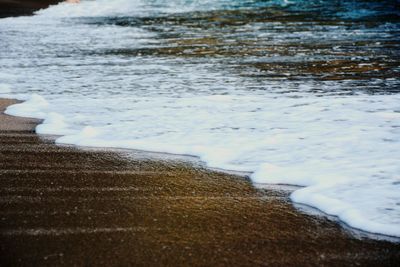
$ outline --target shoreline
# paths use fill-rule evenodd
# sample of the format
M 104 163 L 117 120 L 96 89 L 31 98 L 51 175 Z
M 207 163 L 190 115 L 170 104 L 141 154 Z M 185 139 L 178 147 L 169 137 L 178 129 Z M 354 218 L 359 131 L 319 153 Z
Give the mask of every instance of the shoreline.
M 33 132 L 40 120 L 3 115 L 5 107 L 17 102 L 13 100 L 0 99 L 0 177 L 2 196 L 0 200 L 0 213 L 1 217 L 0 240 L 1 262 L 11 266 L 25 264 L 46 266 L 57 265 L 105 265 L 109 266 L 128 265 L 222 265 L 274 265 L 312 266 L 319 265 L 367 265 L 394 266 L 400 259 L 400 244 L 354 236 L 336 222 L 327 218 L 305 214 L 292 206 L 288 192 L 268 189 L 257 189 L 247 180 L 239 176 L 201 168 L 196 168 L 178 160 L 156 159 L 138 151 L 120 153 L 111 149 L 82 149 L 74 147 L 54 145 L 54 141 L 41 138 Z
M 290 198 L 290 194 L 297 190 L 306 187 L 293 184 L 265 184 L 253 182 L 250 176 L 253 172 L 243 171 L 239 171 L 207 166 L 206 162 L 203 162 L 199 156 L 187 154 L 177 154 L 166 152 L 161 152 L 137 149 L 133 148 L 113 147 L 101 147 L 70 144 L 56 143 L 57 139 L 64 135 L 44 134 L 36 134 L 45 141 L 49 141 L 60 147 L 70 148 L 85 151 L 104 151 L 126 156 L 128 160 L 133 157 L 133 159 L 146 159 L 156 161 L 165 161 L 178 162 L 188 166 L 190 168 L 200 169 L 211 172 L 216 172 L 236 177 L 239 179 L 243 179 L 250 183 L 256 190 L 276 191 L 285 192 L 287 195 L 288 201 L 296 208 L 298 212 L 302 212 L 309 215 L 326 218 L 339 225 L 351 235 L 357 238 L 367 238 L 377 240 L 382 240 L 400 244 L 400 237 L 375 232 L 371 232 L 351 226 L 346 222 L 341 220 L 339 216 L 333 215 L 325 212 L 317 207 L 302 203 L 295 202 Z M 15 101 L 19 104 L 26 100 L 9 98 L 0 98 L 0 100 Z M 39 125 L 43 123 L 45 119 L 32 117 L 26 119 L 32 119 Z M 15 115 L 5 114 L 12 117 L 27 118 L 22 115 Z

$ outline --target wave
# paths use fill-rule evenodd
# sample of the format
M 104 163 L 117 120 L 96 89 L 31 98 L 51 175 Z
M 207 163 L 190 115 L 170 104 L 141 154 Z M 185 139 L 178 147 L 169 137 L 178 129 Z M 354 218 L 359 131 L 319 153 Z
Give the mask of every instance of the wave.
M 88 116 L 96 117 L 99 122 L 105 114 L 93 106 L 98 105 L 110 106 L 109 100 L 85 99 L 80 105 L 86 105 L 89 114 L 63 106 L 62 113 L 55 112 L 56 108 L 38 95 L 33 95 L 28 101 L 9 107 L 6 113 L 21 116 L 33 116 L 45 120 L 36 130 L 40 134 L 55 134 L 64 136 L 57 139 L 57 143 L 85 146 L 128 148 L 150 151 L 192 155 L 197 156 L 209 166 L 228 170 L 252 172 L 251 179 L 256 183 L 294 184 L 307 187 L 295 191 L 291 197 L 293 201 L 316 207 L 329 214 L 337 216 L 350 226 L 370 232 L 394 236 L 400 236 L 398 212 L 399 208 L 398 197 L 400 182 L 398 163 L 398 141 L 384 142 L 378 140 L 389 139 L 396 140 L 395 133 L 390 134 L 385 128 L 372 127 L 372 125 L 386 124 L 390 125 L 400 120 L 399 112 L 371 112 L 371 101 L 364 98 L 325 99 L 317 104 L 312 101 L 285 100 L 285 104 L 274 105 L 272 100 L 258 97 L 226 96 L 194 97 L 180 99 L 162 98 L 135 98 L 136 104 L 130 105 L 130 109 L 107 114 L 114 123 L 106 125 L 76 127 L 82 119 L 89 120 Z M 342 122 L 333 122 L 339 117 L 332 115 L 340 110 L 344 112 L 358 113 L 353 119 L 346 119 L 342 116 Z M 400 99 L 396 97 L 390 97 L 391 101 L 381 96 L 373 99 L 393 108 Z M 317 110 L 329 108 L 328 114 L 315 117 L 311 115 Z M 304 126 L 290 129 L 292 119 L 297 121 Z M 250 109 L 262 109 L 263 105 L 269 107 L 252 115 Z M 301 101 L 304 108 L 291 109 Z M 124 122 L 124 116 L 129 116 L 130 120 Z M 261 117 L 264 125 L 259 125 Z M 356 105 L 359 110 L 350 107 Z M 295 114 L 302 114 L 306 119 Z M 318 122 L 318 117 L 324 120 Z M 287 111 L 291 115 L 284 115 Z
M 0 20 L 2 43 L 0 47 L 0 94 L 4 97 L 16 97 L 27 101 L 7 108 L 7 114 L 34 117 L 45 120 L 36 130 L 40 134 L 62 135 L 56 142 L 86 146 L 119 147 L 197 156 L 209 166 L 229 170 L 250 172 L 254 185 L 273 184 L 291 184 L 303 186 L 291 195 L 292 201 L 313 206 L 338 217 L 352 227 L 376 233 L 400 237 L 400 177 L 399 106 L 397 50 L 394 44 L 399 25 L 385 21 L 364 26 L 358 15 L 347 12 L 354 5 L 362 5 L 363 1 L 330 1 L 330 5 L 322 1 L 159 1 L 97 0 L 74 5 L 63 3 L 38 12 L 36 16 Z M 122 23 L 95 23 L 91 20 L 65 18 L 98 17 L 110 18 L 114 16 L 153 16 L 135 24 L 129 19 L 122 19 Z M 365 1 L 373 12 L 362 11 L 363 16 L 375 16 L 381 5 L 372 5 L 373 1 Z M 170 19 L 170 13 L 200 11 L 195 21 L 192 13 Z M 343 19 L 326 23 L 322 17 L 338 16 L 342 13 Z M 358 18 L 356 22 L 346 23 L 347 17 Z
M 62 3 L 40 11 L 35 14 L 46 17 L 96 17 L 119 16 L 131 16 L 135 17 L 152 16 L 161 16 L 176 13 L 223 10 L 248 9 L 277 8 L 278 9 L 284 9 L 294 13 L 303 12 L 318 12 L 324 16 L 326 20 L 338 18 L 351 20 L 371 17 L 382 20 L 389 19 L 393 19 L 398 20 L 400 15 L 397 11 L 397 2 L 392 0 L 370 1 L 342 1 L 320 0 L 272 0 L 268 1 L 252 0 L 145 0 L 82 0 L 80 4 L 74 4 Z

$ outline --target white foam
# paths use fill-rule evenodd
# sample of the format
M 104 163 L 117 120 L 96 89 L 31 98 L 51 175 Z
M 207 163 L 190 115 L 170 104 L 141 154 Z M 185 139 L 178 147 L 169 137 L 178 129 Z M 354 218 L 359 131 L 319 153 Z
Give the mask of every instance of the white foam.
M 179 13 L 195 11 L 208 11 L 224 9 L 231 9 L 244 4 L 262 6 L 286 6 L 292 4 L 290 1 L 284 0 L 277 0 L 261 3 L 257 3 L 252 1 L 242 0 L 233 1 L 231 0 L 171 0 L 167 1 L 161 0 L 115 0 L 111 1 L 105 0 L 82 0 L 80 4 L 71 4 L 63 2 L 46 9 L 41 10 L 35 13 L 41 17 L 54 18 L 65 18 L 88 17 L 122 16 L 136 16 L 138 17 L 152 15 L 152 16 L 163 15 L 173 13 Z
M 400 237 L 400 153 L 400 94 L 384 95 L 358 94 L 354 95 L 314 94 L 309 92 L 328 92 L 354 86 L 352 81 L 303 81 L 280 80 L 254 81 L 214 59 L 204 60 L 158 57 L 131 57 L 128 51 L 144 46 L 151 47 L 158 41 L 152 40 L 154 34 L 140 28 L 91 24 L 61 19 L 58 17 L 103 16 L 139 13 L 144 15 L 160 11 L 147 1 L 85 1 L 79 5 L 61 4 L 41 12 L 35 17 L 1 20 L 2 43 L 14 45 L 12 50 L 0 51 L 8 54 L 0 61 L 0 67 L 12 75 L 4 80 L 3 92 L 28 101 L 9 107 L 6 112 L 12 115 L 34 117 L 45 120 L 37 129 L 37 133 L 63 135 L 55 142 L 87 146 L 133 148 L 151 151 L 193 155 L 197 156 L 209 166 L 226 170 L 250 172 L 252 181 L 262 184 L 288 184 L 305 186 L 292 194 L 293 201 L 311 205 L 338 217 L 351 226 L 367 231 Z M 259 29 L 259 37 L 273 40 L 272 45 L 300 38 L 304 33 L 288 31 L 276 37 L 272 31 L 260 30 L 264 25 L 248 25 L 241 30 Z M 325 38 L 352 38 L 352 33 L 342 27 L 331 31 L 316 26 L 307 33 L 307 38 L 314 40 Z M 159 7 L 164 11 L 173 11 L 177 0 Z M 126 49 L 128 53 L 115 56 L 107 51 Z M 383 81 L 388 84 L 397 83 L 397 79 Z M 370 35 L 370 32 L 358 31 L 358 35 Z
M 4 84 L 0 83 L 0 94 L 7 94 L 11 93 L 11 89 L 10 85 L 6 84 Z
M 398 201 L 400 186 L 400 176 L 375 178 L 370 178 L 359 179 L 354 181 L 352 177 L 348 177 L 345 182 L 340 183 L 336 182 L 332 182 L 328 184 L 319 183 L 318 185 L 307 187 L 296 191 L 291 195 L 291 199 L 296 202 L 305 204 L 316 207 L 329 214 L 337 216 L 343 221 L 354 228 L 362 229 L 369 232 L 384 234 L 390 236 L 399 236 L 399 224 L 395 222 L 399 219 L 398 206 Z
M 37 15 L 49 17 L 78 17 L 99 16 L 114 15 L 125 14 L 130 11 L 136 6 L 142 1 L 138 0 L 132 0 L 128 1 L 124 0 L 115 0 L 111 3 L 105 0 L 100 0 L 96 1 L 82 1 L 79 5 L 75 4 L 63 3 L 53 6 L 47 9 L 39 10 L 41 11 L 36 12 Z
M 61 115 L 54 112 L 49 112 L 51 113 L 47 114 L 44 120 L 41 124 L 36 127 L 36 132 L 40 134 L 62 135 L 68 134 L 74 134 L 76 131 L 69 129 L 68 125 L 65 121 L 65 117 Z
M 112 2 L 105 0 L 87 1 L 83 0 L 79 5 L 75 4 L 62 3 L 43 10 L 38 11 L 37 15 L 48 17 L 91 17 L 114 16 L 127 16 L 125 15 L 134 16 L 145 16 L 150 14 L 163 13 L 175 13 L 186 12 L 196 10 L 209 10 L 216 9 L 220 6 L 229 6 L 230 1 L 222 0 L 217 1 L 209 0 L 196 1 L 192 0 L 181 0 L 159 1 L 137 0 L 113 0 Z
M 99 133 L 99 131 L 95 129 L 96 128 L 90 126 L 86 126 L 81 130 L 80 131 L 73 134 L 64 136 L 57 139 L 56 141 L 57 143 L 72 144 L 84 146 L 95 146 L 104 147 L 101 140 L 94 141 L 96 137 Z
M 197 155 L 210 166 L 229 170 L 254 172 L 251 177 L 255 183 L 293 184 L 307 187 L 294 192 L 292 196 L 293 201 L 310 205 L 336 216 L 351 226 L 371 232 L 400 237 L 399 197 L 400 181 L 399 156 L 398 129 L 392 127 L 400 122 L 395 110 L 400 96 L 374 96 L 310 98 L 291 98 L 275 101 L 275 97 L 234 95 L 220 95 L 178 98 L 160 97 L 135 97 L 131 99 L 87 98 L 83 100 L 66 98 L 56 105 L 50 105 L 40 96 L 34 95 L 26 102 L 8 108 L 7 113 L 22 116 L 35 116 L 46 120 L 36 129 L 41 133 L 66 135 L 56 140 L 60 143 L 88 146 L 132 148 L 150 151 Z M 96 126 L 83 126 L 78 130 L 65 122 L 66 115 L 71 118 L 68 123 L 75 124 L 79 121 L 87 121 Z M 116 108 L 113 103 L 121 103 L 120 111 L 105 115 L 101 108 Z M 53 109 L 64 116 L 46 112 Z M 75 107 L 67 106 L 69 102 L 77 103 Z M 72 115 L 79 112 L 80 116 Z
M 7 73 L 0 71 L 0 95 L 4 97 L 5 97 L 9 96 L 12 92 L 12 88 L 11 83 L 12 85 L 16 77 Z
M 7 114 L 16 116 L 29 117 L 33 117 L 37 118 L 42 119 L 47 117 L 47 113 L 46 111 L 48 106 L 48 102 L 41 96 L 36 94 L 32 94 L 29 99 L 22 103 L 13 105 L 8 107 L 5 112 Z

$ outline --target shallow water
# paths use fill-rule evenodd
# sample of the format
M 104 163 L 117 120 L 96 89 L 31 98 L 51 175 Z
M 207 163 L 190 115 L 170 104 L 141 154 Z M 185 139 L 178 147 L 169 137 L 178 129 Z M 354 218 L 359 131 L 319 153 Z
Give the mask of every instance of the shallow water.
M 208 166 L 230 170 L 251 172 L 254 184 L 276 183 L 306 186 L 294 192 L 291 197 L 296 202 L 313 206 L 338 217 L 352 227 L 384 235 L 400 236 L 400 143 L 399 14 L 394 1 L 160 1 L 97 0 L 85 1 L 78 5 L 61 4 L 39 12 L 36 16 L 0 19 L 0 96 L 21 98 L 28 102 L 8 108 L 8 114 L 39 117 L 46 120 L 36 129 L 39 133 L 64 135 L 56 142 L 88 146 L 121 147 L 199 156 Z

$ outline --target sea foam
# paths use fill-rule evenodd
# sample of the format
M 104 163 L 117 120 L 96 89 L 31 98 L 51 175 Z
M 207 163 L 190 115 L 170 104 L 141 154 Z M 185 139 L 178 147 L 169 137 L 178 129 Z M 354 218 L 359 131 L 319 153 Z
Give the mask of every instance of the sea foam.
M 8 108 L 7 113 L 22 116 L 33 116 L 45 119 L 37 128 L 38 133 L 65 135 L 57 139 L 57 143 L 71 144 L 87 146 L 133 148 L 151 151 L 193 155 L 199 156 L 208 166 L 230 170 L 252 172 L 251 177 L 256 184 L 268 183 L 301 185 L 307 187 L 295 191 L 291 197 L 293 201 L 316 207 L 329 214 L 335 215 L 351 226 L 371 232 L 395 236 L 399 236 L 398 195 L 400 183 L 398 159 L 399 143 L 394 141 L 398 137 L 396 128 L 392 128 L 393 123 L 400 123 L 396 112 L 381 112 L 382 106 L 375 107 L 379 112 L 372 112 L 371 105 L 363 104 L 364 96 L 311 100 L 288 99 L 282 103 L 274 103 L 272 99 L 262 97 L 230 96 L 193 97 L 176 99 L 166 98 L 150 99 L 137 97 L 128 112 L 131 120 L 124 123 L 124 115 L 116 113 L 101 125 L 102 116 L 95 113 L 100 110 L 90 103 L 91 99 L 85 99 L 81 105 L 91 105 L 91 113 L 86 115 L 96 117 L 94 123 L 98 126 L 85 126 L 78 130 L 70 125 L 75 121 L 65 119 L 71 111 L 66 106 L 55 108 L 48 104 L 42 97 L 35 95 L 29 101 Z M 369 97 L 385 105 L 385 109 L 395 108 L 399 98 L 392 96 L 390 101 L 384 96 Z M 338 107 L 344 113 L 354 113 L 355 117 L 340 116 Z M 329 107 L 328 114 L 320 113 L 316 116 L 315 110 L 322 110 Z M 97 103 L 108 106 L 107 100 L 92 99 Z M 49 114 L 48 110 L 57 110 L 67 115 Z M 256 108 L 259 112 L 251 112 Z
M 187 6 L 185 1 L 99 1 L 84 1 L 79 5 L 63 4 L 38 12 L 38 16 L 0 20 L 2 39 L 0 68 L 11 75 L 4 78 L 2 96 L 13 96 L 27 101 L 7 108 L 6 113 L 18 116 L 36 117 L 45 120 L 36 129 L 38 133 L 58 135 L 57 143 L 87 146 L 128 148 L 197 156 L 210 167 L 249 173 L 256 187 L 268 184 L 287 184 L 303 186 L 292 193 L 291 198 L 294 202 L 309 205 L 335 216 L 350 226 L 374 233 L 400 237 L 400 95 L 394 91 L 399 85 L 398 79 L 393 77 L 367 78 L 361 75 L 373 75 L 377 72 L 356 74 L 359 79 L 341 75 L 345 68 L 330 80 L 329 73 L 319 74 L 314 64 L 331 59 L 340 60 L 354 69 L 353 60 L 368 61 L 365 53 L 354 56 L 355 51 L 351 50 L 351 58 L 345 58 L 346 47 L 356 39 L 360 43 L 392 43 L 397 27 L 389 23 L 382 25 L 354 29 L 340 23 L 333 26 L 315 23 L 295 22 L 285 23 L 271 22 L 255 22 L 239 23 L 225 31 L 228 26 L 204 29 L 194 27 L 191 15 L 188 25 L 175 24 L 164 14 L 177 12 L 179 4 L 191 11 L 229 9 L 241 4 L 248 8 L 258 1 L 219 1 L 207 2 L 193 1 Z M 175 36 L 184 33 L 188 41 L 207 42 L 208 38 L 199 38 L 203 32 L 231 40 L 248 37 L 243 43 L 263 42 L 264 47 L 274 48 L 289 47 L 282 55 L 272 49 L 268 55 L 257 57 L 253 55 L 230 57 L 222 53 L 212 57 L 194 57 L 156 53 L 175 49 Z M 374 49 L 371 57 L 377 54 L 379 65 L 387 50 L 369 45 L 366 49 Z M 272 69 L 283 62 L 285 67 L 299 64 L 295 70 Z M 138 17 L 158 17 L 152 23 L 150 19 L 140 27 Z M 276 5 L 289 8 L 294 4 L 286 1 L 273 1 Z M 191 49 L 208 48 L 213 44 L 196 45 Z M 376 88 L 383 89 L 382 93 L 372 93 Z M 307 51 L 314 43 L 322 45 Z M 332 49 L 324 52 L 328 44 L 332 44 Z M 305 44 L 299 48 L 291 43 Z M 260 64 L 264 69 L 256 70 Z

